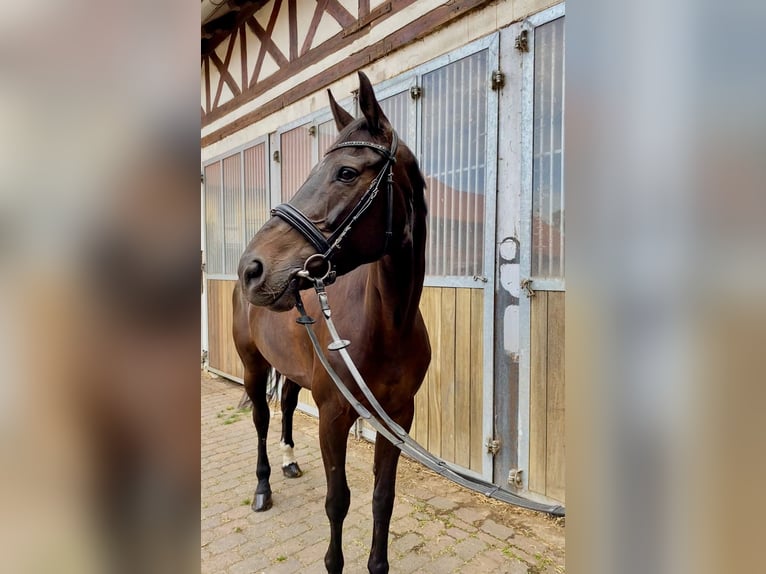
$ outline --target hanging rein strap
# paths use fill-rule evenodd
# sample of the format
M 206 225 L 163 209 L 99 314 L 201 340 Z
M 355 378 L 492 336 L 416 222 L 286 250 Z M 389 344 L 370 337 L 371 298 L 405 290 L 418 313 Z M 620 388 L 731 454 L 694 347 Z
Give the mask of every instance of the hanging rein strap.
M 289 203 L 285 203 L 277 206 L 271 210 L 271 214 L 281 218 L 302 234 L 325 260 L 330 261 L 333 255 L 340 247 L 341 243 L 352 227 L 361 216 L 372 204 L 379 191 L 383 178 L 387 178 L 387 216 L 384 248 L 383 253 L 387 252 L 392 233 L 393 189 L 393 166 L 398 145 L 398 136 L 394 130 L 390 148 L 370 142 L 362 141 L 350 141 L 338 143 L 327 151 L 325 155 L 342 148 L 352 147 L 356 148 L 365 147 L 380 153 L 385 159 L 385 163 L 359 201 L 336 230 L 327 238 L 311 220 L 301 211 Z
M 296 305 L 300 316 L 297 322 L 306 328 L 316 354 L 325 369 L 342 395 L 356 411 L 358 415 L 366 421 L 382 436 L 403 452 L 440 475 L 460 485 L 495 499 L 524 508 L 557 516 L 565 516 L 565 510 L 562 506 L 539 503 L 501 489 L 496 485 L 469 475 L 430 453 L 418 443 L 398 424 L 390 418 L 365 382 L 346 350 L 349 342 L 340 338 L 331 318 L 331 313 L 323 280 L 309 277 L 307 270 L 302 272 L 303 276 L 313 281 L 317 292 L 322 313 L 332 339 L 328 349 L 339 352 L 344 363 L 354 380 L 372 408 L 374 414 L 359 401 L 340 378 L 325 355 L 311 326 L 315 321 L 306 314 L 299 292 Z

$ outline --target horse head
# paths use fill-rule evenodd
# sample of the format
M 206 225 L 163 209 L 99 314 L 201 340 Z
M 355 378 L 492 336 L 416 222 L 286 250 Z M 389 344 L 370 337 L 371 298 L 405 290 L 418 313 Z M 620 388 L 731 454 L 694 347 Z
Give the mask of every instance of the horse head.
M 398 137 L 382 110 L 366 75 L 359 71 L 359 106 L 363 116 L 356 119 L 339 105 L 328 90 L 330 107 L 340 135 L 290 201 L 272 210 L 272 216 L 254 236 L 240 259 L 238 275 L 242 291 L 250 303 L 279 311 L 289 310 L 295 305 L 297 292 L 312 285 L 298 273 L 305 270 L 316 278 L 330 273 L 342 275 L 364 264 L 372 262 L 412 244 L 418 216 L 425 217 L 424 181 L 414 155 Z

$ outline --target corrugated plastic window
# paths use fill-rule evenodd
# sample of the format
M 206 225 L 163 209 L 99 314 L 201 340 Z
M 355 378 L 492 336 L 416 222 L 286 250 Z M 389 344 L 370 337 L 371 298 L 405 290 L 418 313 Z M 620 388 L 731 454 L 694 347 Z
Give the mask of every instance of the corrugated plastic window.
M 336 140 L 338 136 L 338 132 L 334 120 L 331 120 L 318 124 L 318 156 L 320 161 L 326 152 Z
M 243 154 L 244 168 L 244 215 L 245 223 L 243 249 L 269 217 L 270 202 L 267 172 L 266 149 L 265 142 L 244 150 Z
M 429 210 L 429 230 L 426 260 L 428 276 L 463 276 L 484 275 L 484 228 L 487 161 L 495 161 L 487 156 L 488 51 L 483 50 L 424 75 L 422 81 L 422 135 L 421 165 L 427 182 L 427 198 Z
M 308 130 L 308 123 L 282 133 L 280 138 L 281 186 L 282 202 L 289 201 L 308 177 L 313 164 L 312 155 L 312 145 L 313 139 Z
M 564 91 L 564 19 L 560 18 L 537 28 L 535 34 L 534 105 L 532 211 L 532 245 L 531 268 L 532 276 L 540 278 L 564 278 L 564 194 L 563 173 L 564 151 L 564 109 L 563 105 Z
M 206 231 L 206 269 L 209 274 L 223 274 L 223 221 L 221 175 L 221 163 L 217 162 L 205 167 L 204 171 L 205 177 L 205 209 Z
M 389 120 L 399 136 L 406 142 L 406 138 L 409 132 L 409 106 L 413 104 L 408 92 L 404 91 L 389 97 L 380 100 L 381 107 L 384 113 Z
M 224 213 L 223 224 L 224 232 L 223 236 L 224 248 L 224 274 L 235 276 L 240 256 L 243 250 L 242 223 L 242 191 L 241 154 L 237 154 L 226 158 L 222 161 L 223 175 L 223 197 Z

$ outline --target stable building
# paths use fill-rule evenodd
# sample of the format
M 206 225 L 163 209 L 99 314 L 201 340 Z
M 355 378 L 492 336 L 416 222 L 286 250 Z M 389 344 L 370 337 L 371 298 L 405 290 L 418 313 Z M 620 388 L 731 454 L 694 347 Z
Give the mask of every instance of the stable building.
M 421 306 L 433 348 L 432 365 L 417 398 L 412 436 L 433 453 L 507 490 L 541 501 L 565 503 L 564 362 L 565 259 L 564 162 L 564 83 L 565 5 L 547 0 L 267 0 L 202 1 L 201 68 L 203 251 L 204 265 L 202 346 L 209 370 L 239 382 L 243 372 L 231 338 L 231 298 L 239 258 L 250 238 L 269 217 L 270 208 L 291 198 L 337 135 L 325 91 L 330 88 L 340 104 L 356 116 L 357 69 L 370 76 L 383 109 L 400 136 L 416 154 L 427 183 L 428 221 L 427 271 Z M 303 392 L 299 409 L 316 414 L 310 394 Z

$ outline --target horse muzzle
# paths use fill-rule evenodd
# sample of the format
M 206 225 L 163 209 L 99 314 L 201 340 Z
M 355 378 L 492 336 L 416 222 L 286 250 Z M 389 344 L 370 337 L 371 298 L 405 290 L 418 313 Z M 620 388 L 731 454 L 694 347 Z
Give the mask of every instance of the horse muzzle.
M 296 275 L 298 268 L 279 272 L 269 271 L 268 266 L 261 258 L 254 256 L 240 262 L 239 275 L 242 291 L 250 304 L 265 307 L 275 311 L 286 311 L 294 307 L 296 299 L 294 294 L 298 288 L 298 279 Z

